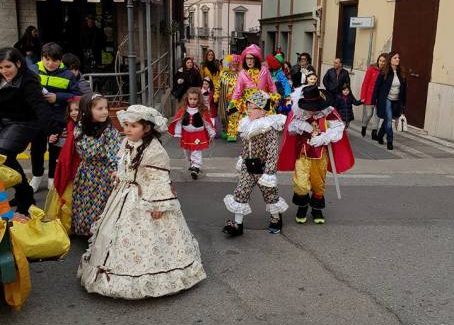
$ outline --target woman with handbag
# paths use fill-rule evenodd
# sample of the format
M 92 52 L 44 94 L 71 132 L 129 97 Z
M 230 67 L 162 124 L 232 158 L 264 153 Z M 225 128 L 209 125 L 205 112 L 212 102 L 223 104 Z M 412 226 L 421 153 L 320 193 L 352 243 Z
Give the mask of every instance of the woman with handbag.
M 376 105 L 377 109 L 377 116 L 384 120 L 377 134 L 377 140 L 380 144 L 384 144 L 383 138 L 386 132 L 387 140 L 387 150 L 393 150 L 393 136 L 392 119 L 400 116 L 404 110 L 406 99 L 406 80 L 402 69 L 400 66 L 400 56 L 398 52 L 392 50 L 389 54 L 384 68 L 378 77 L 375 85 L 372 103 Z
M 23 152 L 31 141 L 39 129 L 42 129 L 49 119 L 50 112 L 50 108 L 44 98 L 38 77 L 28 69 L 24 58 L 18 50 L 14 48 L 2 48 L 0 51 L 0 154 L 7 156 L 5 165 L 15 170 L 21 174 L 22 178 L 22 182 L 14 187 L 16 192 L 15 199 L 17 206 L 17 212 L 28 216 L 28 208 L 34 203 L 33 190 L 29 184 L 22 168 L 16 158 L 17 154 Z

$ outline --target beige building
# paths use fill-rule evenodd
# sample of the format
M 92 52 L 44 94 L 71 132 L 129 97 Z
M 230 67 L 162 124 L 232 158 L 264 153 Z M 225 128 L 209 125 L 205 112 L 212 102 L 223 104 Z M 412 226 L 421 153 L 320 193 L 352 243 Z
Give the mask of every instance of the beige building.
M 454 22 L 450 17 L 454 9 L 454 1 L 448 0 L 427 1 L 423 0 L 363 0 L 351 1 L 333 0 L 324 2 L 322 25 L 322 42 L 321 77 L 330 68 L 335 57 L 341 57 L 350 73 L 353 93 L 358 96 L 367 66 L 374 62 L 380 53 L 396 50 L 401 54 L 401 65 L 406 68 L 408 87 L 406 114 L 410 124 L 425 130 L 428 134 L 454 141 L 454 64 L 451 58 L 454 56 L 454 45 L 451 34 L 454 27 Z M 349 28 L 350 17 L 373 17 L 373 28 Z M 356 108 L 356 118 L 361 118 L 362 113 L 361 108 Z
M 242 43 L 251 42 L 255 42 L 260 29 L 259 21 L 261 12 L 261 0 L 189 0 L 185 2 L 185 21 L 186 55 L 195 58 L 196 62 L 202 62 L 205 54 L 208 49 L 214 50 L 217 58 L 222 58 L 230 52 L 237 52 L 241 49 Z
M 318 48 L 317 46 L 320 35 L 320 22 L 318 18 L 320 13 L 320 8 L 317 4 L 317 0 L 267 0 L 263 2 L 261 24 L 261 35 L 263 48 L 266 54 L 270 53 L 279 48 L 284 52 L 287 60 L 294 64 L 297 60 L 297 53 L 307 52 L 312 56 L 313 62 L 317 62 Z

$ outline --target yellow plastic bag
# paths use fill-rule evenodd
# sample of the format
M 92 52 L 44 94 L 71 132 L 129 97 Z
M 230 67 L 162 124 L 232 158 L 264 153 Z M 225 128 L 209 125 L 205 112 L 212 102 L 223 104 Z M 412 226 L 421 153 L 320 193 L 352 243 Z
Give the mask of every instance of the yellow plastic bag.
M 17 278 L 15 282 L 7 284 L 4 284 L 4 292 L 6 303 L 16 310 L 20 310 L 23 305 L 27 299 L 30 293 L 31 289 L 31 282 L 29 269 L 29 265 L 26 257 L 21 247 L 18 243 L 13 232 L 11 230 L 11 237 L 13 254 L 15 259 L 16 267 L 16 276 Z
M 29 210 L 31 220 L 24 223 L 18 222 L 14 222 L 11 232 L 14 234 L 16 240 L 22 247 L 27 258 L 34 260 L 37 259 L 43 259 L 60 258 L 66 255 L 70 248 L 70 241 L 65 229 L 59 219 L 51 220 L 46 219 L 44 211 L 32 205 Z
M 71 231 L 72 215 L 72 199 L 73 185 L 71 181 L 66 187 L 62 197 L 60 197 L 55 188 L 49 191 L 47 196 L 44 211 L 47 219 L 54 219 L 58 218 L 61 222 L 66 231 L 69 235 Z
M 11 168 L 3 165 L 6 160 L 6 156 L 2 155 L 0 155 L 0 181 L 4 184 L 5 188 L 9 188 L 21 183 L 22 179 L 21 175 L 18 172 Z

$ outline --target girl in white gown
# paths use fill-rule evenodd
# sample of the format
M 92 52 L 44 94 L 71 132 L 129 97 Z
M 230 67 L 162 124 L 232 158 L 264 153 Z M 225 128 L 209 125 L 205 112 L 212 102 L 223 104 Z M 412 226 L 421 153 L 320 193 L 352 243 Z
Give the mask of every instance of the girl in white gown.
M 117 183 L 109 198 L 103 213 L 93 225 L 89 248 L 82 257 L 78 272 L 82 284 L 88 291 L 111 297 L 129 299 L 139 299 L 147 297 L 156 297 L 175 293 L 191 287 L 207 277 L 202 265 L 198 244 L 188 228 L 175 193 L 171 187 L 169 157 L 159 141 L 160 132 L 167 131 L 166 120 L 155 109 L 139 105 L 132 105 L 127 110 L 117 113 L 126 136 L 119 153 L 120 160 L 118 164 Z

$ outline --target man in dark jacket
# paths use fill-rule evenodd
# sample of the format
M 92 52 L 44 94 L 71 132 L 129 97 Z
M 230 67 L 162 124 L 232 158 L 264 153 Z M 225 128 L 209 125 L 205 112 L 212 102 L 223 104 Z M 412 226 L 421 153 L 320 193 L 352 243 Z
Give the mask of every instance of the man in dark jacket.
M 344 85 L 350 86 L 350 81 L 349 74 L 347 70 L 343 68 L 342 63 L 340 58 L 336 58 L 333 63 L 333 67 L 328 70 L 323 78 L 323 84 L 332 97 L 332 98 L 336 98 L 336 95 L 340 94 L 341 90 L 340 88 Z
M 53 130 L 50 130 L 51 134 L 61 134 L 66 126 L 66 118 L 67 100 L 75 95 L 79 95 L 77 86 L 77 82 L 72 72 L 66 69 L 62 61 L 63 49 L 57 44 L 52 42 L 45 44 L 42 48 L 42 59 L 30 69 L 39 75 L 44 97 L 51 106 L 52 112 Z M 32 171 L 33 177 L 30 183 L 35 193 L 38 189 L 44 173 L 44 155 L 47 149 L 48 140 L 46 132 L 40 132 L 32 142 L 31 151 Z M 53 187 L 53 176 L 60 148 L 49 143 L 49 188 Z

